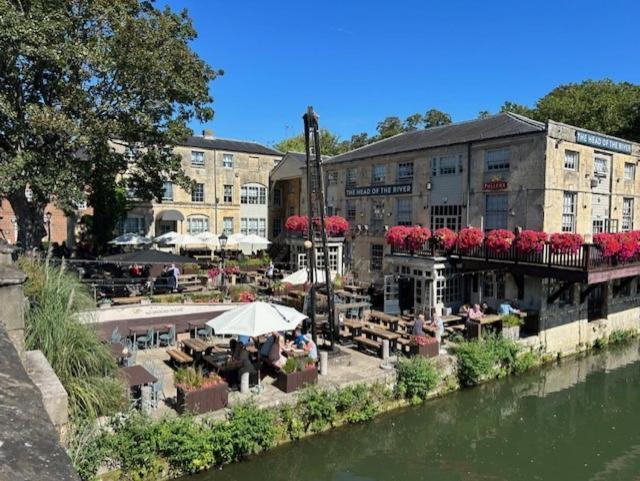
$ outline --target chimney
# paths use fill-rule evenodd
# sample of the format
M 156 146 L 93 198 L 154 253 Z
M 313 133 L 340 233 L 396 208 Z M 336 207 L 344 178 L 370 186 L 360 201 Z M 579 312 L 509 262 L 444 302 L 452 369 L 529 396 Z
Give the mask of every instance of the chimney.
M 212 139 L 214 138 L 214 134 L 213 130 L 209 129 L 203 129 L 202 134 L 202 136 L 206 139 Z

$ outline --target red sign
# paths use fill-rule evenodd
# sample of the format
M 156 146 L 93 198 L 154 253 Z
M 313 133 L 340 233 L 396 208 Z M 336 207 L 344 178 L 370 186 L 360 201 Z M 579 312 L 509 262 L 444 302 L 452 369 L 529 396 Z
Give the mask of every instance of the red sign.
M 495 181 L 485 182 L 482 189 L 486 190 L 503 190 L 507 188 L 507 182 L 502 180 L 493 180 Z

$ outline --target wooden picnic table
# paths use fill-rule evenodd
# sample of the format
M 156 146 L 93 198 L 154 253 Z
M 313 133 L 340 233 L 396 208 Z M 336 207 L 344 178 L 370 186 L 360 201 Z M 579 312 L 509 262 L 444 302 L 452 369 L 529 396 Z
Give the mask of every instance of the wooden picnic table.
M 133 366 L 120 368 L 120 373 L 130 388 L 153 384 L 159 380 L 142 366 L 138 365 Z
M 212 347 L 203 340 L 195 338 L 191 339 L 182 340 L 183 351 L 195 358 L 200 356 L 209 349 Z
M 204 328 L 206 325 L 207 320 L 200 320 L 198 321 L 188 321 L 188 329 L 189 331 L 193 330 L 194 336 L 194 338 L 197 338 L 197 333 L 198 329 Z
M 361 335 L 364 325 L 360 320 L 345 319 L 343 325 L 349 330 L 352 337 L 357 337 Z
M 482 332 L 484 328 L 493 324 L 502 323 L 502 316 L 495 314 L 487 314 L 489 315 L 484 315 L 479 319 L 469 319 L 468 322 L 467 336 L 471 338 L 478 338 L 482 337 Z
M 391 341 L 395 341 L 402 336 L 400 334 L 380 329 L 368 327 L 363 327 L 362 332 L 368 337 L 374 337 Z
M 125 355 L 125 346 L 121 343 L 113 343 L 109 345 L 109 347 L 111 353 L 116 359 L 119 365 L 126 359 L 132 356 L 132 353 L 127 350 Z
M 367 288 L 363 287 L 364 286 L 350 285 L 344 285 L 342 289 L 353 293 L 360 293 L 365 292 Z
M 445 326 L 447 325 L 454 324 L 458 324 L 463 321 L 463 317 L 459 315 L 451 314 L 450 315 L 442 316 L 441 318 Z

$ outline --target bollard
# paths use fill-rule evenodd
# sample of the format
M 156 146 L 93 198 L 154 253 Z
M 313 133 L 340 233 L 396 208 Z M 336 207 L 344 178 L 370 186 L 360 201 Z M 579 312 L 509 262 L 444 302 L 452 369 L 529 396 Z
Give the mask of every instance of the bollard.
M 389 358 L 389 340 L 385 339 L 382 342 L 382 357 L 384 361 L 387 361 Z
M 246 372 L 241 375 L 240 392 L 244 394 L 249 392 L 249 386 L 250 376 L 249 372 Z
M 320 374 L 323 375 L 327 375 L 328 367 L 328 352 L 324 351 L 320 352 Z
M 151 405 L 152 387 L 147 385 L 141 387 L 141 400 L 140 398 L 141 406 L 141 411 L 145 414 L 150 414 L 152 406 Z

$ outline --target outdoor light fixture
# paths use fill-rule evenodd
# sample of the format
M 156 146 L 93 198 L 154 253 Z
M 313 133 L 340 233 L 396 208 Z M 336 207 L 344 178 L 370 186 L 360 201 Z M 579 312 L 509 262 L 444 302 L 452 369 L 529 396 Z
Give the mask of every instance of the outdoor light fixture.
M 223 249 L 225 248 L 227 244 L 228 238 L 224 230 L 221 235 L 219 237 L 219 241 L 222 248 Z
M 432 186 L 431 182 L 427 182 L 426 187 L 427 190 L 430 191 L 432 187 Z
M 312 242 L 309 240 L 305 240 L 304 243 L 304 248 L 308 250 L 311 249 L 312 245 Z
M 225 286 L 225 274 L 224 270 L 225 264 L 225 248 L 227 244 L 228 238 L 224 230 L 219 237 L 219 241 L 221 246 L 221 263 L 222 267 L 221 278 L 221 286 L 223 290 Z

